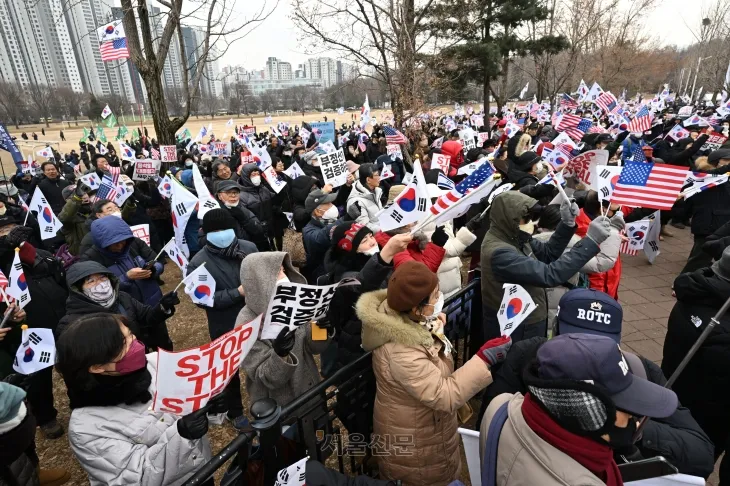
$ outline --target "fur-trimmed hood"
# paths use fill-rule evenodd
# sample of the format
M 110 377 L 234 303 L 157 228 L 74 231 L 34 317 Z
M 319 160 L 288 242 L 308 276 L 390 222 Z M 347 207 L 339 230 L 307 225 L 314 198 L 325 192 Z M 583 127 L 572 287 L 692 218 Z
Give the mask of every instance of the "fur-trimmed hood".
M 387 303 L 387 290 L 379 290 L 363 294 L 356 304 L 356 312 L 363 324 L 362 333 L 362 346 L 367 351 L 371 351 L 383 345 L 391 342 L 411 347 L 418 347 L 423 346 L 430 349 L 434 344 L 434 340 L 428 330 L 399 312 L 390 309 Z

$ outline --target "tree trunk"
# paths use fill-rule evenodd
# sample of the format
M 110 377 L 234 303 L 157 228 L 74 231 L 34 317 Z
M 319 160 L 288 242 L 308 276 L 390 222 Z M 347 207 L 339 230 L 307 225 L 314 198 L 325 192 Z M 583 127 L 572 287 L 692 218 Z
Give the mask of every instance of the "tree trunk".
M 166 104 L 164 98 L 164 93 L 160 76 L 155 74 L 142 76 L 147 91 L 149 106 L 154 125 L 158 143 L 161 145 L 176 145 L 175 133 L 179 127 L 174 126 L 169 118 Z
M 490 115 L 490 76 L 486 73 L 484 77 L 483 92 L 484 100 L 483 104 L 484 108 L 484 125 L 486 128 L 487 132 L 491 134 Z

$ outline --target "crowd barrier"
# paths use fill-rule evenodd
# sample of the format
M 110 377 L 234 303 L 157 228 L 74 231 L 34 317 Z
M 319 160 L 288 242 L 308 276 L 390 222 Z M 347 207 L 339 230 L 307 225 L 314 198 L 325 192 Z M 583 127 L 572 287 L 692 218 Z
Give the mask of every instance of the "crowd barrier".
M 270 399 L 259 400 L 251 406 L 252 430 L 241 433 L 185 482 L 184 486 L 201 485 L 229 461 L 233 459 L 221 481 L 221 486 L 241 486 L 247 484 L 252 475 L 252 469 L 264 485 L 274 484 L 277 472 L 305 455 L 349 475 L 377 476 L 376 462 L 371 453 L 371 446 L 378 439 L 371 435 L 375 384 L 371 353 L 366 353 L 282 408 Z M 475 279 L 444 303 L 444 312 L 447 317 L 445 332 L 454 346 L 455 368 L 460 366 L 474 354 L 470 348 L 471 334 L 481 335 L 481 304 L 480 279 Z M 249 468 L 250 461 L 256 461 L 256 468 Z M 282 443 L 282 434 L 289 439 Z M 296 450 L 292 450 L 292 444 L 296 444 Z

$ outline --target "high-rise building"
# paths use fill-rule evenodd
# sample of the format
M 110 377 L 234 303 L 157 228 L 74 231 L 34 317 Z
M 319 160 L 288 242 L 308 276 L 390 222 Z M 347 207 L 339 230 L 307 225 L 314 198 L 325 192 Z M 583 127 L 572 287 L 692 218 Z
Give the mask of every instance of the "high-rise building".
M 83 85 L 77 62 L 73 52 L 73 45 L 65 22 L 57 19 L 63 19 L 63 11 L 61 0 L 40 0 L 28 3 L 16 0 L 0 0 L 0 77 L 5 81 L 18 83 L 24 87 L 43 85 L 54 87 L 66 87 L 78 92 L 83 92 Z
M 295 72 L 295 77 L 298 78 L 308 78 L 308 64 L 298 64 L 297 69 Z
M 275 57 L 269 57 L 267 60 L 265 69 L 266 79 L 277 80 L 288 80 L 292 79 L 292 70 L 291 63 L 285 62 L 280 60 Z
M 308 59 L 308 63 L 309 69 L 308 78 L 313 79 L 321 79 L 325 88 L 327 88 L 337 83 L 337 74 L 338 70 L 336 61 L 331 58 L 325 58 L 312 58 Z
M 186 58 L 189 74 L 189 82 L 192 82 L 199 61 L 202 56 L 204 48 L 205 33 L 192 27 L 182 27 L 183 46 L 180 52 Z M 204 71 L 200 81 L 201 95 L 219 97 L 222 93 L 222 86 L 220 72 L 217 59 L 220 55 L 215 46 L 210 46 Z
M 337 73 L 336 77 L 337 79 L 337 83 L 343 83 L 351 80 L 357 78 L 357 71 L 356 67 L 350 64 L 343 61 L 337 60 Z

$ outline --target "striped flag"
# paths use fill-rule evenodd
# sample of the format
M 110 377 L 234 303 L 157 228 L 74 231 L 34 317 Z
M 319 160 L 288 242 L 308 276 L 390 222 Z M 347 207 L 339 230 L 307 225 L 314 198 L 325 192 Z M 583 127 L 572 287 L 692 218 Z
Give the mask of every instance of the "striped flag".
M 110 175 L 105 174 L 102 180 L 102 182 L 97 191 L 95 201 L 102 200 L 104 199 L 114 201 L 117 195 L 116 189 L 116 185 Z
M 697 172 L 693 172 L 688 175 L 682 194 L 686 200 L 687 199 L 701 192 L 712 188 L 724 183 L 728 182 L 728 174 L 724 174 L 714 175 Z
M 612 203 L 634 207 L 640 207 L 666 210 L 670 210 L 676 201 L 688 175 L 688 168 L 673 165 L 630 161 L 626 162 L 611 198 Z
M 494 175 L 494 170 L 490 163 L 485 161 L 480 167 L 458 184 L 449 192 L 439 197 L 431 208 L 431 213 L 436 216 L 446 211 L 455 203 L 467 194 L 467 192 L 478 187 Z
M 651 128 L 652 118 L 648 109 L 645 104 L 636 114 L 632 120 L 628 124 L 627 130 L 631 132 L 643 132 L 648 130 Z
M 387 144 L 407 144 L 408 140 L 403 134 L 393 127 L 387 126 L 382 127 L 386 137 Z
M 614 111 L 618 108 L 618 104 L 616 98 L 611 92 L 605 92 L 601 93 L 595 101 L 596 106 L 597 105 L 607 113 L 610 113 Z
M 153 147 L 152 147 L 150 151 L 151 153 L 151 158 L 154 160 L 159 160 L 161 159 L 161 155 L 159 150 L 157 148 Z
M 126 38 L 121 38 L 100 44 L 101 61 L 109 61 L 129 58 L 130 57 L 128 48 Z
M 109 172 L 111 175 L 112 182 L 114 186 L 118 185 L 120 176 L 120 171 L 121 171 L 120 167 L 109 166 Z
M 455 188 L 455 183 L 444 174 L 443 172 L 439 171 L 438 176 L 437 187 L 446 190 L 450 190 Z
M 578 103 L 569 95 L 565 93 L 563 93 L 559 101 L 559 103 L 560 107 L 567 110 L 574 109 L 578 107 Z
M 4 273 L 0 269 L 0 302 L 5 302 L 9 303 L 12 302 L 12 298 L 8 297 L 6 301 L 7 294 L 5 290 L 8 288 L 9 282 L 7 278 Z
M 580 140 L 593 124 L 591 120 L 582 118 L 576 115 L 566 113 L 562 116 L 556 129 L 564 132 L 571 138 L 575 140 Z

